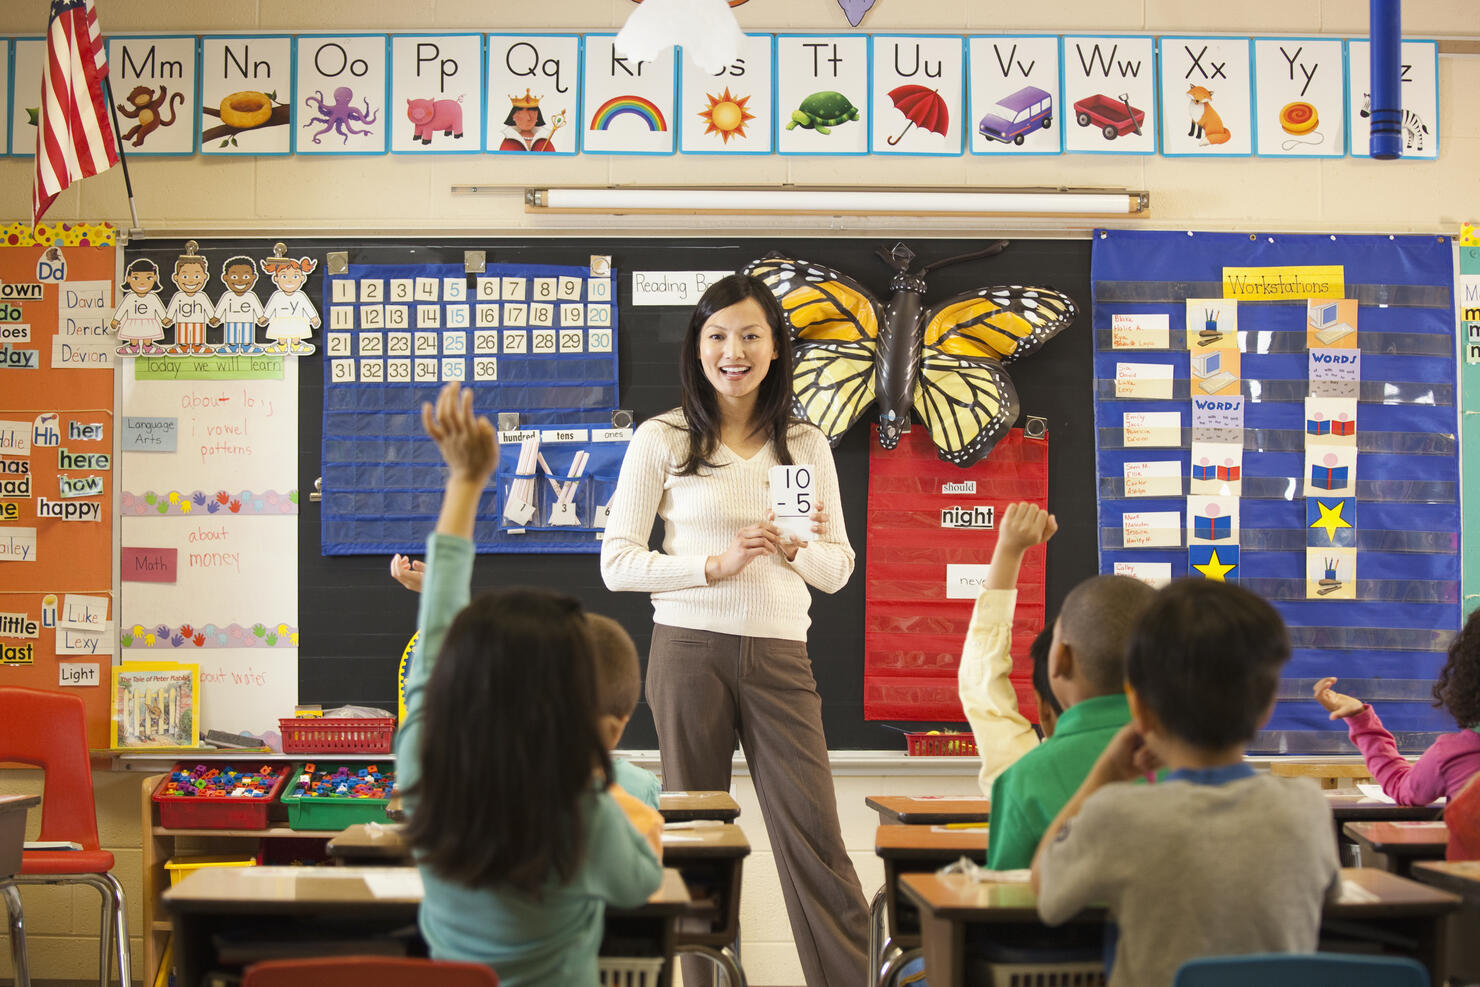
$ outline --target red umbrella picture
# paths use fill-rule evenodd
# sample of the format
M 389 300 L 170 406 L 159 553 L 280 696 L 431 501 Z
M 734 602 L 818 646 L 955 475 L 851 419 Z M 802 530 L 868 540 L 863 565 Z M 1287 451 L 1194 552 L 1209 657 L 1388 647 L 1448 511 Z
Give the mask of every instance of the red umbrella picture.
M 914 84 L 907 84 L 895 88 L 888 93 L 895 106 L 909 121 L 904 131 L 886 142 L 891 146 L 897 144 L 905 135 L 912 125 L 945 136 L 949 128 L 949 113 L 945 101 L 938 91 Z

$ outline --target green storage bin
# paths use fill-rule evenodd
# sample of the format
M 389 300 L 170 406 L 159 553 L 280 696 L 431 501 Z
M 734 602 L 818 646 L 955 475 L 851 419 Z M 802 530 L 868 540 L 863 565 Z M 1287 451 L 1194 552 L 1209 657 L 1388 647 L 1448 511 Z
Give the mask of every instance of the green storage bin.
M 390 798 L 336 796 L 332 797 L 301 797 L 294 794 L 307 765 L 298 768 L 285 787 L 281 800 L 288 810 L 289 828 L 295 830 L 324 831 L 340 831 L 351 825 L 370 822 L 387 822 L 386 807 Z M 347 767 L 354 771 L 366 766 L 365 762 L 342 764 L 329 764 L 326 769 L 332 774 L 342 767 Z

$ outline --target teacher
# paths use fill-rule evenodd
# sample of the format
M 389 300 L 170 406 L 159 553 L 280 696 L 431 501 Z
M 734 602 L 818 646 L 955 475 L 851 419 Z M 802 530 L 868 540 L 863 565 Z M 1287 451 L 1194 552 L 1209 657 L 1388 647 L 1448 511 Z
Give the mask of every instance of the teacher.
M 830 594 L 847 584 L 855 559 L 841 519 L 825 512 L 841 503 L 830 445 L 818 428 L 791 417 L 792 350 L 777 300 L 759 279 L 733 274 L 708 288 L 694 311 L 679 354 L 682 405 L 644 422 L 633 435 L 610 506 L 601 555 L 602 578 L 611 590 L 651 593 L 655 619 L 645 684 L 659 739 L 664 786 L 673 790 L 728 790 L 737 735 L 750 770 L 775 856 L 789 919 L 808 987 L 854 987 L 864 982 L 868 913 L 858 877 L 844 848 L 821 718 L 821 706 L 806 646 L 811 586 Z M 777 464 L 811 466 L 817 498 L 809 542 L 785 539 L 772 522 L 768 471 Z M 684 983 L 708 982 L 702 963 L 685 960 Z M 655 517 L 663 520 L 662 550 L 648 549 Z

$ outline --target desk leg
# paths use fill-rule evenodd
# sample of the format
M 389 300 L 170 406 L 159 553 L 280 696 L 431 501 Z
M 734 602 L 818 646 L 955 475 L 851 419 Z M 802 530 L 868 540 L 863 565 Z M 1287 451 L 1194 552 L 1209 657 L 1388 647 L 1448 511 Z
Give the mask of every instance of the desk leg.
M 883 927 L 885 919 L 886 891 L 887 883 L 876 891 L 870 902 L 868 951 L 867 987 L 877 987 L 882 964 L 885 935 Z
M 22 903 L 17 886 L 7 879 L 0 883 L 0 895 L 4 898 L 9 920 L 9 933 L 15 981 L 15 987 L 30 987 L 26 944 L 23 920 Z
M 927 915 L 921 912 L 922 941 L 926 964 L 927 977 L 932 987 L 963 987 L 964 945 L 964 927 L 962 923 Z

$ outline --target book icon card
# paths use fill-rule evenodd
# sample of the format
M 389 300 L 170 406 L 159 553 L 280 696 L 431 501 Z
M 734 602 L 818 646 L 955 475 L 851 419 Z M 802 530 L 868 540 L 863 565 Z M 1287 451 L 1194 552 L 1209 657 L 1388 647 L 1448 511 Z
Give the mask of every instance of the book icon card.
M 1305 429 L 1307 446 L 1322 444 L 1349 446 L 1355 447 L 1356 441 L 1357 400 L 1353 398 L 1336 398 L 1310 397 L 1305 400 Z

